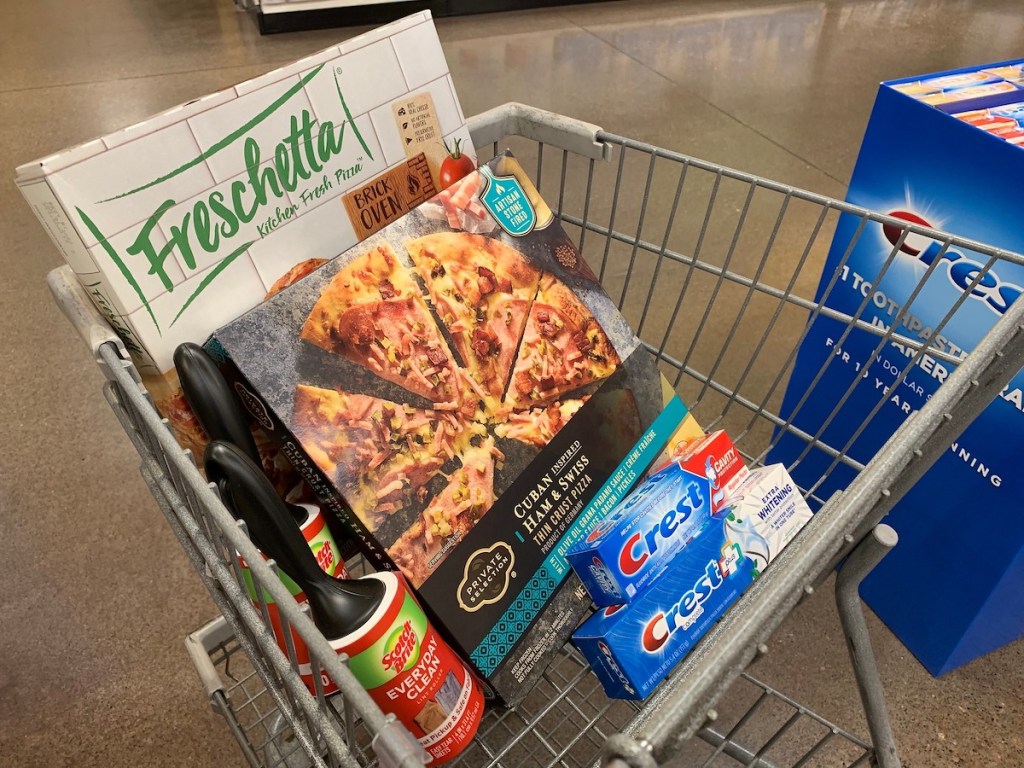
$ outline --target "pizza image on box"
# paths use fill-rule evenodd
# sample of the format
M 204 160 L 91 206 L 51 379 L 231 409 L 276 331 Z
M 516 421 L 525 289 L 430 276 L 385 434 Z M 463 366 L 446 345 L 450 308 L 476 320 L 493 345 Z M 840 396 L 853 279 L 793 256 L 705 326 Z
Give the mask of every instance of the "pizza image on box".
M 506 457 L 496 441 L 520 443 L 526 451 L 545 447 L 587 400 L 586 388 L 608 378 L 621 362 L 602 326 L 565 282 L 492 233 L 497 227 L 492 220 L 491 233 L 437 231 L 406 238 L 387 230 L 355 249 L 356 253 L 323 287 L 301 327 L 300 339 L 397 386 L 393 400 L 344 389 L 296 383 L 290 428 L 306 453 L 343 494 L 351 509 L 368 531 L 379 534 L 391 560 L 417 588 L 427 580 L 452 548 L 488 511 L 496 500 L 495 477 Z M 445 207 L 471 208 L 476 230 L 483 228 L 479 198 L 444 192 Z M 456 186 L 480 191 L 481 183 L 462 181 Z M 466 217 L 445 216 L 448 227 Z

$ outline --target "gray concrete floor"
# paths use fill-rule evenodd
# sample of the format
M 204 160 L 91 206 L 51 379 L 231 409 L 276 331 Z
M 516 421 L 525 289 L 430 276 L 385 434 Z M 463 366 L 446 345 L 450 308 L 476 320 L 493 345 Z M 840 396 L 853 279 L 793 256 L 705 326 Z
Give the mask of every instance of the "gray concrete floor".
M 46 293 L 45 276 L 60 258 L 12 184 L 0 185 L 0 303 L 4 317 L 0 423 L 0 565 L 5 578 L 0 603 L 0 765 L 95 766 L 217 766 L 243 763 L 222 721 L 211 712 L 182 645 L 182 637 L 215 612 L 135 471 L 136 457 L 101 397 L 99 372 Z M 514 99 L 597 123 L 610 130 L 821 192 L 842 197 L 879 80 L 1023 55 L 1024 19 L 1018 0 L 792 0 L 703 0 L 691 2 L 619 2 L 437 21 L 441 37 L 467 115 Z M 175 0 L 171 2 L 41 0 L 0 4 L 0 170 L 137 121 L 156 111 L 247 78 L 355 33 L 351 30 L 330 30 L 266 38 L 226 0 Z M 1022 762 L 1024 644 L 1019 642 L 935 681 L 878 621 L 871 621 L 904 764 L 910 766 L 1016 766 Z M 777 633 L 757 672 L 774 685 L 856 732 L 865 733 L 833 606 L 824 590 L 799 608 Z

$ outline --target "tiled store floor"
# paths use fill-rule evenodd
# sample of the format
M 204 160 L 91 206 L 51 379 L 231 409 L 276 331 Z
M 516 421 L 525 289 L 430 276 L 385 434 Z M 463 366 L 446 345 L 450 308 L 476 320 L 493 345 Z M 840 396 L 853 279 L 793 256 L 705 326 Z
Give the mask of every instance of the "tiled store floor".
M 101 377 L 85 348 L 48 297 L 44 277 L 60 258 L 12 183 L 0 184 L 0 295 L 3 343 L 0 475 L 0 766 L 219 766 L 243 763 L 222 721 L 211 712 L 182 645 L 183 635 L 214 615 L 214 609 L 136 473 L 137 459 L 99 393 Z M 1018 0 L 882 0 L 624 2 L 439 20 L 437 26 L 467 115 L 513 99 L 574 116 L 608 129 L 830 195 L 843 196 L 879 80 L 1024 55 L 1024 15 Z M 252 19 L 235 12 L 229 0 L 96 0 L 85 4 L 56 0 L 0 3 L 0 172 L 12 177 L 15 165 L 129 124 L 166 107 L 237 82 L 352 35 L 354 30 L 333 30 L 260 38 Z M 934 681 L 877 621 L 871 623 L 905 766 L 1017 766 L 1024 748 L 1024 645 L 1020 642 Z M 772 652 L 757 668 L 768 681 L 856 732 L 866 734 L 835 613 L 825 590 L 799 608 L 772 640 Z

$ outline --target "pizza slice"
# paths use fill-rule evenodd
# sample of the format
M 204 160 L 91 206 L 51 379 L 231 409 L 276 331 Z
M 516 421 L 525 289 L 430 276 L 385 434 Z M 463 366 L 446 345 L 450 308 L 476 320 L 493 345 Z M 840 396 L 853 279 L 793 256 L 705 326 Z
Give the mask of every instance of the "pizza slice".
M 508 414 L 506 420 L 495 427 L 495 432 L 499 437 L 517 440 L 541 448 L 545 447 L 562 428 L 579 410 L 589 397 L 552 402 L 544 407 L 538 407 L 523 411 L 514 411 Z
M 265 296 L 264 300 L 271 298 L 326 263 L 327 259 L 312 258 L 299 263 L 293 266 L 274 282 L 270 289 Z
M 293 432 L 307 454 L 340 490 L 357 516 L 371 532 L 385 518 L 421 497 L 427 484 L 443 466 L 467 445 L 471 427 L 452 412 L 420 409 L 365 395 L 298 385 L 293 410 Z
M 494 504 L 494 476 L 495 460 L 504 458 L 495 447 L 493 439 L 488 437 L 478 446 L 470 446 L 461 454 L 462 466 L 453 472 L 446 487 L 433 499 L 418 519 L 387 551 L 415 588 L 421 586 L 443 561 L 450 548 L 473 528 L 476 523 Z
M 447 346 L 436 327 L 412 275 L 399 262 L 389 245 L 383 243 L 357 258 L 340 270 L 324 289 L 303 325 L 301 338 L 331 352 L 341 355 L 384 378 L 434 403 L 435 407 L 453 409 L 461 405 L 463 379 Z
M 469 383 L 492 412 L 497 408 L 507 384 L 532 301 L 536 293 L 540 272 L 518 251 L 493 238 L 465 233 L 443 232 L 418 238 L 407 243 L 407 248 L 428 290 L 437 315 L 447 329 L 468 373 Z
M 572 290 L 548 272 L 541 279 L 536 299 L 532 305 L 505 402 L 515 410 L 524 410 L 546 404 L 569 392 L 607 377 L 615 371 L 620 361 L 609 339 L 597 320 Z

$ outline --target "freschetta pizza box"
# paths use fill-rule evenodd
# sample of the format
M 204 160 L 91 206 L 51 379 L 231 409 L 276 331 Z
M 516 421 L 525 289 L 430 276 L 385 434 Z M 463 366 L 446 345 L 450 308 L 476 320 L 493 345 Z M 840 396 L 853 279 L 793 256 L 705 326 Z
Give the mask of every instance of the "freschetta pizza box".
M 161 412 L 170 419 L 184 445 L 197 449 L 202 438 L 189 414 L 172 369 L 172 354 L 181 341 L 203 342 L 212 331 L 243 313 L 302 273 L 338 255 L 440 190 L 439 168 L 456 137 L 473 154 L 462 110 L 429 12 L 422 11 L 225 90 L 197 98 L 131 126 L 18 167 L 15 179 L 25 198 L 95 304 L 123 340 Z
M 505 702 L 515 704 L 530 690 L 545 665 L 585 615 L 589 601 L 564 557 L 569 547 L 619 502 L 675 433 L 701 431 L 616 308 L 515 159 L 506 152 L 370 238 L 215 333 L 207 345 L 255 417 L 285 442 L 284 450 L 326 506 L 347 525 L 377 568 L 402 570 L 448 637 Z

